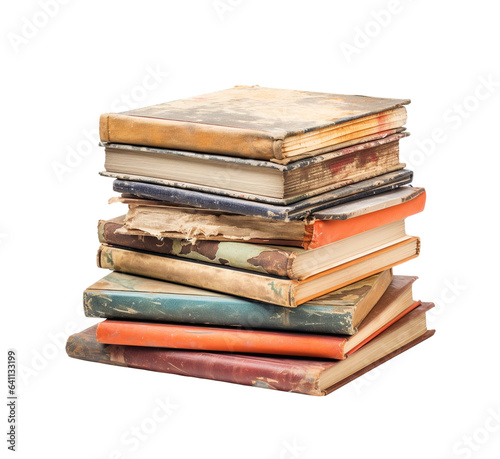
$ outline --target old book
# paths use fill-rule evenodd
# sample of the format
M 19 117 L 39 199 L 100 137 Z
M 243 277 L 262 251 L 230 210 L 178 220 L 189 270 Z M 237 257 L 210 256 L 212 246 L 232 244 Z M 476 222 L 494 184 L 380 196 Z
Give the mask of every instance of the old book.
M 97 341 L 96 334 L 97 325 L 70 336 L 67 341 L 66 352 L 72 358 L 133 368 L 215 380 L 263 388 L 320 396 L 328 394 L 393 357 L 432 336 L 434 330 L 428 331 L 425 321 L 425 312 L 432 307 L 433 303 L 423 303 L 419 307 L 407 314 L 370 342 L 355 352 L 347 359 L 338 361 L 293 357 L 276 357 L 260 355 L 165 349 L 159 348 L 102 344 Z
M 412 300 L 411 285 L 415 278 L 400 279 L 396 278 L 361 324 L 357 333 L 351 336 L 318 334 L 248 329 L 166 323 L 158 323 L 131 321 L 105 320 L 98 325 L 96 337 L 98 341 L 105 344 L 112 344 L 197 350 L 286 355 L 335 359 L 343 359 L 367 343 L 401 317 L 417 307 L 419 303 Z
M 112 272 L 86 289 L 84 293 L 84 314 L 89 317 L 127 320 L 200 324 L 249 329 L 268 329 L 316 333 L 354 335 L 358 326 L 385 292 L 393 279 L 392 270 L 387 270 L 353 283 L 294 308 L 288 308 L 267 303 L 253 301 L 220 293 L 117 272 Z M 403 277 L 396 276 L 395 284 L 402 281 Z
M 168 256 L 103 245 L 98 249 L 97 262 L 98 266 L 106 269 L 188 285 L 288 307 L 293 307 L 390 268 L 419 255 L 419 238 L 411 237 L 398 243 L 370 254 L 355 259 L 300 281 L 276 276 L 265 275 L 260 273 Z
M 214 155 L 130 145 L 114 144 L 107 144 L 105 148 L 105 171 L 101 175 L 127 180 L 153 183 L 224 195 L 238 194 L 242 198 L 282 205 L 286 205 L 350 184 L 403 168 L 404 164 L 399 162 L 399 140 L 408 133 L 400 133 L 378 139 L 284 165 L 268 161 L 252 160 L 226 156 Z
M 409 99 L 394 99 L 265 88 L 257 86 L 241 86 L 199 96 L 132 110 L 118 114 L 107 113 L 100 116 L 100 138 L 104 142 L 150 146 L 267 160 L 285 161 L 303 156 L 320 154 L 333 150 L 336 146 L 361 139 L 374 134 L 400 128 L 406 123 L 406 110 L 403 105 L 410 103 Z
M 193 242 L 177 238 L 164 238 L 160 241 L 155 238 L 143 238 L 131 236 L 122 236 L 120 246 L 155 253 L 169 255 L 256 272 L 294 279 L 302 280 L 329 269 L 365 255 L 375 252 L 409 238 L 405 232 L 405 220 L 399 220 L 323 246 L 312 250 L 306 250 L 297 247 L 277 246 L 240 242 L 218 241 L 197 241 Z M 109 241 L 101 240 L 101 242 L 109 243 Z
M 401 187 L 395 190 L 315 212 L 308 218 L 287 222 L 275 220 L 172 205 L 158 201 L 129 197 L 119 197 L 111 198 L 110 202 L 120 202 L 128 205 L 129 209 L 127 215 L 108 220 L 100 220 L 98 227 L 99 240 L 104 243 L 166 253 L 164 239 L 185 239 L 193 243 L 200 243 L 204 241 L 231 241 L 299 247 L 309 250 L 317 248 L 408 217 L 422 211 L 425 205 L 426 196 L 424 188 Z
M 173 204 L 237 214 L 262 217 L 270 219 L 288 221 L 305 217 L 313 212 L 367 197 L 383 193 L 411 183 L 413 176 L 412 171 L 401 169 L 333 190 L 287 205 L 278 205 L 260 202 L 249 199 L 240 199 L 238 192 L 230 196 L 224 196 L 212 193 L 202 192 L 180 188 L 135 181 L 118 179 L 113 181 L 113 191 L 136 197 L 161 201 Z

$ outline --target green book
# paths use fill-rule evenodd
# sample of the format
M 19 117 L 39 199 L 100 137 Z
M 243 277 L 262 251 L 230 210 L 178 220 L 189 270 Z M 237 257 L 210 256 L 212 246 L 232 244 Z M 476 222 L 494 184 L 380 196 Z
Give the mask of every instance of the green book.
M 352 335 L 357 332 L 357 327 L 384 293 L 393 279 L 392 270 L 389 269 L 310 301 L 295 308 L 289 308 L 232 296 L 182 285 L 116 272 L 111 273 L 89 287 L 84 292 L 84 308 L 86 316 L 90 317 L 123 320 L 167 322 L 215 325 L 253 329 L 262 329 L 300 331 L 313 333 L 342 334 Z

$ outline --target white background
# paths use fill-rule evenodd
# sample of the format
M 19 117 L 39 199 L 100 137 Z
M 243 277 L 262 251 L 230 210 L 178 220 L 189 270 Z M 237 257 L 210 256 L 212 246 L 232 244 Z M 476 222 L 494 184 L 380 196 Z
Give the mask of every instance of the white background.
M 500 82 L 498 8 L 496 2 L 408 0 L 339 2 L 315 1 L 211 0 L 178 2 L 156 1 L 79 1 L 33 0 L 9 3 L 1 18 L 2 213 L 0 235 L 3 366 L 7 348 L 16 348 L 20 359 L 18 458 L 168 458 L 172 457 L 269 458 L 363 457 L 410 458 L 498 457 L 500 446 L 498 243 L 498 149 Z M 438 331 L 433 338 L 327 397 L 314 397 L 69 360 L 64 351 L 65 337 L 96 322 L 83 316 L 81 298 L 83 290 L 106 273 L 96 267 L 97 219 L 119 215 L 124 209 L 106 204 L 112 194 L 112 180 L 98 176 L 104 160 L 95 135 L 100 114 L 211 92 L 240 84 L 411 99 L 407 126 L 413 136 L 401 142 L 401 157 L 415 173 L 413 185 L 426 187 L 429 196 L 425 212 L 408 220 L 407 232 L 422 237 L 422 256 L 395 269 L 396 273 L 420 276 L 414 288 L 416 298 L 437 303 L 427 322 Z M 2 432 L 7 432 L 6 414 L 1 418 Z M 2 438 L 1 454 L 10 453 Z

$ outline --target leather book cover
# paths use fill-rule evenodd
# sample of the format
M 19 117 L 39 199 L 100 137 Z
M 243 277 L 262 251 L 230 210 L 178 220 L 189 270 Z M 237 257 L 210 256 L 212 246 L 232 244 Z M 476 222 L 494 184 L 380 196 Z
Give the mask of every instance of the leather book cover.
M 314 212 L 334 206 L 386 192 L 411 183 L 414 174 L 406 169 L 402 169 L 349 185 L 285 206 L 268 204 L 245 199 L 241 199 L 236 196 L 226 196 L 161 185 L 118 179 L 113 181 L 113 190 L 117 192 L 135 196 L 141 198 L 162 201 L 205 209 L 238 214 L 268 218 L 275 220 L 289 221 L 305 217 Z
M 310 144 L 306 151 L 324 152 L 336 144 L 403 126 L 406 120 L 406 109 L 402 106 L 409 103 L 409 99 L 392 99 L 267 88 L 256 86 L 240 86 L 199 96 L 132 110 L 119 114 L 107 113 L 100 116 L 100 136 L 102 141 L 195 151 L 268 160 L 272 159 L 281 160 L 303 151 L 297 141 L 307 139 Z

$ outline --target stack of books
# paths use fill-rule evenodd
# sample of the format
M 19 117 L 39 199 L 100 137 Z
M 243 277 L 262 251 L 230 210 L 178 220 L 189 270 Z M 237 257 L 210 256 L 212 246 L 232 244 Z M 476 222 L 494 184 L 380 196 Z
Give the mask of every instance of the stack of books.
M 434 334 L 426 328 L 425 313 L 433 304 L 413 300 L 412 285 L 417 277 L 395 275 L 392 268 L 419 255 L 420 240 L 405 233 L 405 218 L 424 210 L 425 189 L 411 187 L 412 174 L 399 160 L 399 140 L 407 136 L 405 100 L 281 90 L 254 86 L 235 88 L 122 113 L 101 115 L 100 134 L 105 150 L 105 176 L 115 178 L 113 189 L 122 194 L 109 200 L 128 205 L 127 215 L 99 222 L 98 266 L 113 271 L 84 291 L 85 315 L 106 320 L 68 338 L 67 351 L 72 358 L 314 395 L 325 395 Z

